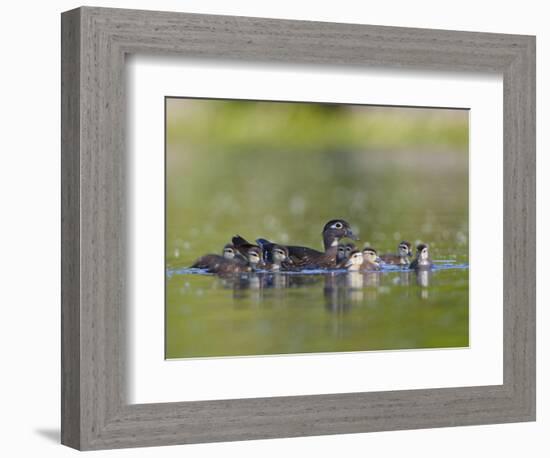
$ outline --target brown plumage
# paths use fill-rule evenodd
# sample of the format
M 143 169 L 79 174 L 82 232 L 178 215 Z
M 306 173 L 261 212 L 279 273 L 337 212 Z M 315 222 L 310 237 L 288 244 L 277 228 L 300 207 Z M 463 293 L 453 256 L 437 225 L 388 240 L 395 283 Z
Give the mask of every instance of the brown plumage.
M 285 271 L 294 270 L 294 267 L 288 257 L 288 250 L 286 247 L 276 244 L 270 244 L 270 246 L 263 248 L 263 254 L 264 262 L 263 269 L 271 271 Z
M 209 254 L 201 257 L 190 267 L 204 269 L 211 273 L 215 273 L 219 275 L 226 275 L 234 273 L 249 272 L 258 268 L 261 261 L 261 251 L 259 247 L 251 245 L 245 251 L 242 243 L 240 247 L 244 254 L 241 253 L 234 244 L 227 244 L 224 248 L 223 255 Z
M 201 257 L 200 256 L 190 268 L 210 269 L 210 267 L 224 260 L 231 260 L 235 259 L 236 253 L 235 249 L 233 244 L 225 244 L 223 251 L 223 255 L 221 256 L 214 254 L 208 254 Z M 239 258 L 243 261 L 245 261 L 245 258 Z
M 410 263 L 410 259 L 412 256 L 411 248 L 411 244 L 406 241 L 402 241 L 398 246 L 397 253 L 390 253 L 381 255 L 380 258 L 385 264 L 396 265 L 408 266 Z
M 222 256 L 213 254 L 209 254 L 201 257 L 190 267 L 204 269 L 211 273 L 243 272 L 250 271 L 251 269 L 247 262 L 239 257 L 232 259 L 227 259 Z
M 292 265 L 298 268 L 309 268 L 313 269 L 318 268 L 337 268 L 337 251 L 339 239 L 348 238 L 357 239 L 350 226 L 346 221 L 337 219 L 338 220 L 332 220 L 326 223 L 323 229 L 322 234 L 325 251 L 323 252 L 308 247 L 298 246 L 287 246 L 289 259 L 292 261 Z M 256 239 L 263 246 L 267 246 L 274 243 L 264 239 Z
M 239 254 L 247 259 L 249 264 L 253 270 L 259 269 L 263 269 L 265 265 L 263 259 L 263 255 L 262 250 L 259 245 L 252 244 L 245 239 L 239 235 L 235 235 L 232 239 L 233 245 Z

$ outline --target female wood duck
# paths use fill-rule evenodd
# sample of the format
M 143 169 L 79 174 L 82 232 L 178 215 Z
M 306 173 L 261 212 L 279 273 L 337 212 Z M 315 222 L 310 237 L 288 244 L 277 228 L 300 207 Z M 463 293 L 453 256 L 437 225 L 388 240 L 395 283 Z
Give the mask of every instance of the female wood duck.
M 287 246 L 289 254 L 289 258 L 294 266 L 300 268 L 335 268 L 337 265 L 337 260 L 338 242 L 343 238 L 350 238 L 356 240 L 358 239 L 351 229 L 350 225 L 345 220 L 335 219 L 326 223 L 322 232 L 323 242 L 325 251 L 321 252 L 308 247 L 296 246 Z M 270 241 L 263 239 L 257 239 L 258 243 L 262 244 L 262 246 L 272 244 Z
M 417 247 L 416 256 L 409 266 L 410 269 L 419 270 L 430 270 L 433 264 L 429 255 L 429 249 L 428 245 L 424 244 L 418 244 Z
M 410 242 L 405 241 L 399 242 L 397 253 L 384 254 L 380 256 L 381 260 L 386 264 L 408 266 L 411 262 L 410 258 L 412 257 L 411 246 Z

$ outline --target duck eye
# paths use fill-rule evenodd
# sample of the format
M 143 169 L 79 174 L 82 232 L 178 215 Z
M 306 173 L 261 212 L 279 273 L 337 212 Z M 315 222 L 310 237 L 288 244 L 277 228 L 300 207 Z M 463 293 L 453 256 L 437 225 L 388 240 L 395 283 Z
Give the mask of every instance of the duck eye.
M 334 224 L 333 227 L 337 229 L 341 229 L 343 226 L 341 222 L 338 222 Z

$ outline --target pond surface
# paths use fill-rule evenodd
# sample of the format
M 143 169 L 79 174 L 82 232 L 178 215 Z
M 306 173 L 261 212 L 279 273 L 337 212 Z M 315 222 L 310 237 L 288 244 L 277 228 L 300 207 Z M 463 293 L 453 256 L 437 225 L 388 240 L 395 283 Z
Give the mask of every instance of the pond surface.
M 468 269 L 466 265 L 441 263 L 432 271 L 417 272 L 397 269 L 363 273 L 341 271 L 298 273 L 248 273 L 225 278 L 203 274 L 197 269 L 174 269 L 167 272 L 167 326 L 166 357 L 173 358 L 277 354 L 325 352 L 457 347 L 468 346 Z

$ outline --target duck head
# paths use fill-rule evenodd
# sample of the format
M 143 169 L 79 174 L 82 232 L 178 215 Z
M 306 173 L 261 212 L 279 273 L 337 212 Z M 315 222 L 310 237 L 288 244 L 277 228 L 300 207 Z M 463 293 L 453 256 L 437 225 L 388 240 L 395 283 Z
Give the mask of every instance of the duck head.
M 411 245 L 408 241 L 403 241 L 399 244 L 398 248 L 398 252 L 399 256 L 404 257 L 410 257 L 412 256 Z
M 358 271 L 363 263 L 363 254 L 361 251 L 353 250 L 349 258 L 345 265 L 348 271 Z
M 337 263 L 340 263 L 346 260 L 348 257 L 346 253 L 346 246 L 344 245 L 340 245 L 337 247 L 337 251 L 336 258 Z
M 260 248 L 256 246 L 253 246 L 247 249 L 247 259 L 250 265 L 253 269 L 257 268 L 258 264 L 263 261 L 262 260 L 262 253 Z
M 353 250 L 354 251 L 356 249 L 355 244 L 351 243 L 349 243 L 345 245 L 345 249 L 346 259 L 349 258 Z
M 377 251 L 373 248 L 367 247 L 365 248 L 364 248 L 362 252 L 364 261 L 374 264 L 378 264 L 379 263 L 379 259 L 377 253 Z
M 429 259 L 429 248 L 427 244 L 422 243 L 417 245 L 417 247 L 416 256 L 419 261 L 428 261 Z
M 289 253 L 287 248 L 283 246 L 275 244 L 271 249 L 271 253 L 272 259 L 274 264 L 280 264 L 288 260 L 288 257 Z
M 322 232 L 325 250 L 331 247 L 335 247 L 338 245 L 338 241 L 343 238 L 349 238 L 354 240 L 358 240 L 358 238 L 353 232 L 349 223 L 344 220 L 340 219 L 334 219 L 336 220 L 331 220 L 325 224 Z
M 223 253 L 223 257 L 226 259 L 234 259 L 235 257 L 235 250 L 234 245 L 229 243 L 224 246 Z

